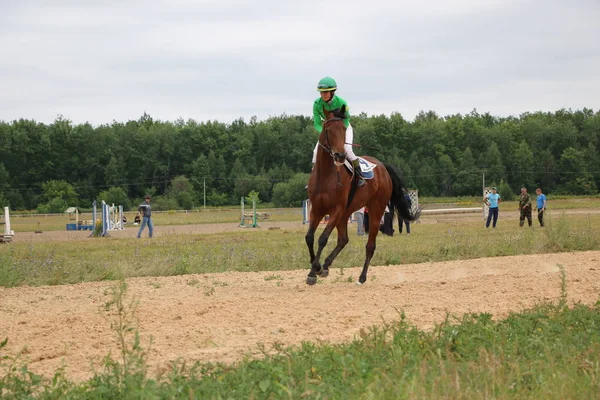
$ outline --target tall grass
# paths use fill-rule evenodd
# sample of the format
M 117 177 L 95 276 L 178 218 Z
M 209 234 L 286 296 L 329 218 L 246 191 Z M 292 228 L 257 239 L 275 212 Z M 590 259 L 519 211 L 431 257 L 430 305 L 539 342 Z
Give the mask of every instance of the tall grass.
M 17 243 L 0 247 L 0 286 L 9 287 L 23 285 L 49 285 L 108 280 L 140 276 L 162 276 L 233 271 L 276 271 L 308 268 L 308 253 L 304 240 L 305 230 L 253 230 L 245 232 L 203 235 L 199 234 L 177 234 L 145 240 L 114 238 L 90 238 L 79 241 L 48 243 L 43 242 Z M 390 237 L 379 234 L 377 249 L 371 265 L 383 265 L 428 262 L 510 255 L 568 251 L 592 250 L 600 248 L 600 216 L 564 216 L 548 220 L 547 228 L 518 228 L 518 221 L 501 221 L 496 229 L 485 229 L 480 222 L 457 222 L 434 224 L 413 224 L 411 236 L 397 235 Z M 351 241 L 333 264 L 333 268 L 356 267 L 364 262 L 366 239 L 350 233 Z M 336 244 L 333 234 L 326 251 Z

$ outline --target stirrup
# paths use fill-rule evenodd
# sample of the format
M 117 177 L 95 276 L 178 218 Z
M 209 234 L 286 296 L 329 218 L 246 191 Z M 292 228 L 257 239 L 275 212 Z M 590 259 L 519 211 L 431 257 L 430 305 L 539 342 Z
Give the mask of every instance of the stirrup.
M 357 182 L 357 186 L 360 187 L 364 186 L 366 183 L 365 179 L 362 177 L 360 173 L 358 173 L 356 177 Z

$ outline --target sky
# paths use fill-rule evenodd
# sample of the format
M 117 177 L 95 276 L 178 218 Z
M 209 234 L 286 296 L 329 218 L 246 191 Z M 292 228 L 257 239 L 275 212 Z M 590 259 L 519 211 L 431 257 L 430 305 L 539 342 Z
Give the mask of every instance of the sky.
M 590 108 L 600 110 L 600 0 L 369 0 L 303 0 L 299 2 L 280 0 L 117 0 L 0 0 L 0 120 L 8 121 L 23 118 L 49 123 L 59 115 L 76 123 L 89 122 L 95 125 L 139 118 L 145 111 L 155 119 L 231 122 L 239 117 L 264 119 L 281 115 L 311 115 L 317 82 L 326 75 L 337 79 L 338 95 L 348 101 L 351 113 L 374 115 L 399 113 L 411 121 L 420 110 L 432 110 L 442 116 L 476 110 L 498 116 L 518 115 L 524 112 Z

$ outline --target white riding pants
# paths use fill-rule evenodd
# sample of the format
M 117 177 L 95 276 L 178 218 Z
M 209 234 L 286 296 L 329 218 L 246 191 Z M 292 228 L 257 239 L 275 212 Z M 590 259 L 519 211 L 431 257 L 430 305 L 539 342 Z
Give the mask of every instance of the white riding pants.
M 346 153 L 348 159 L 352 162 L 358 158 L 354 153 L 352 148 L 353 138 L 353 129 L 350 123 L 346 130 L 345 143 L 344 149 Z M 313 153 L 312 163 L 315 164 L 316 162 L 317 152 L 319 145 L 318 141 L 315 147 Z

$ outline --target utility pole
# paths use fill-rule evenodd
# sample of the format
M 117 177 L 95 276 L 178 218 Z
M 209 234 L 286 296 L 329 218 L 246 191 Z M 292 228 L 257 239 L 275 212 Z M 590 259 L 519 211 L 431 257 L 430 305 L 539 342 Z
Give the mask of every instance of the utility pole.
M 482 189 L 484 192 L 485 188 L 485 171 L 486 170 L 482 171 Z

